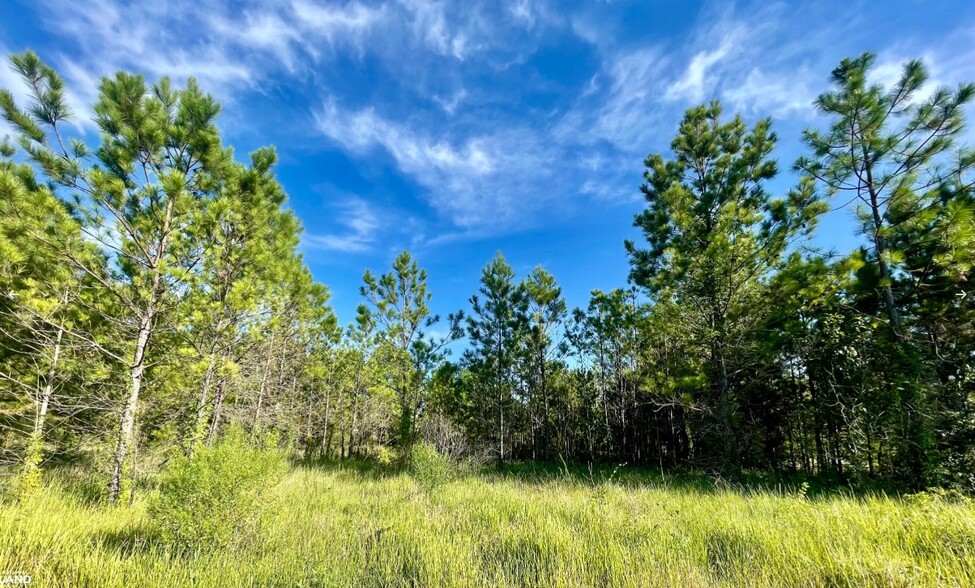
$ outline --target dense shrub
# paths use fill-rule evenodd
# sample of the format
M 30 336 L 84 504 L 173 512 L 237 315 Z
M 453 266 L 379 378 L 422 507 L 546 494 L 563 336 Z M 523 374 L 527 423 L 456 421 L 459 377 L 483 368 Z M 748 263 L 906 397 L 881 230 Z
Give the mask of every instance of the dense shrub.
M 274 447 L 273 441 L 265 440 L 264 444 L 254 444 L 240 428 L 230 428 L 214 446 L 198 448 L 192 459 L 182 455 L 171 461 L 161 476 L 158 494 L 153 499 L 149 508 L 150 519 L 164 540 L 175 547 L 196 549 L 226 545 L 234 542 L 255 530 L 262 507 L 272 489 L 281 479 L 286 469 L 284 455 Z
M 42 475 L 41 464 L 43 457 L 43 439 L 35 434 L 30 437 L 24 459 L 23 467 L 20 472 L 13 480 L 11 487 L 11 494 L 15 497 L 22 500 L 30 497 L 40 489 L 42 482 Z
M 447 456 L 441 455 L 433 445 L 426 441 L 419 441 L 412 446 L 408 463 L 409 472 L 419 485 L 426 490 L 431 490 L 448 482 L 456 474 L 456 466 Z
M 374 450 L 370 450 L 368 454 L 373 456 L 377 464 L 384 467 L 392 467 L 395 465 L 400 465 L 400 454 L 396 449 L 382 445 L 377 445 Z

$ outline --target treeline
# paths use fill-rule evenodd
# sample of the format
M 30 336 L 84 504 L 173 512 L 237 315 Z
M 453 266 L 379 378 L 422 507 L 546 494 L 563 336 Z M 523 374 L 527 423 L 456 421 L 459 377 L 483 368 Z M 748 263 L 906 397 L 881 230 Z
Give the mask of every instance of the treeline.
M 76 133 L 60 76 L 30 52 L 10 58 L 31 96 L 28 105 L 17 105 L 9 91 L 0 92 L 0 109 L 18 134 L 19 158 L 9 141 L 3 144 L 0 174 L 0 429 L 5 459 L 22 462 L 16 482 L 24 491 L 37 485 L 42 464 L 53 458 L 84 460 L 107 478 L 107 497 L 114 502 L 172 446 L 191 454 L 196 444 L 212 441 L 224 423 L 239 420 L 255 432 L 270 423 L 296 430 L 305 423 L 305 407 L 323 387 L 327 350 L 339 337 L 325 287 L 315 283 L 298 253 L 299 222 L 284 206 L 285 194 L 274 177 L 275 150 L 268 148 L 253 152 L 247 165 L 234 161 L 232 150 L 222 145 L 215 123 L 221 107 L 191 79 L 185 88 L 175 88 L 167 78 L 149 87 L 141 76 L 120 73 L 101 82 L 93 119 L 101 139 L 91 147 Z M 157 447 L 163 454 L 144 453 Z
M 25 105 L 0 92 L 0 107 L 18 137 L 3 144 L 0 177 L 0 447 L 23 492 L 36 485 L 45 463 L 70 460 L 105 476 L 108 498 L 114 502 L 171 455 L 213 441 L 227 423 L 237 423 L 255 435 L 272 430 L 304 458 L 401 454 L 422 436 L 445 452 L 477 452 L 498 460 L 608 461 L 666 469 L 690 467 L 734 475 L 743 469 L 890 479 L 914 486 L 944 484 L 975 489 L 975 299 L 969 279 L 975 256 L 974 155 L 957 143 L 975 86 L 930 90 L 922 62 L 909 62 L 891 88 L 869 82 L 872 55 L 842 61 L 815 106 L 827 126 L 803 134 L 809 154 L 794 163 L 799 184 L 781 196 L 769 191 L 778 173 L 771 122 L 724 117 L 717 102 L 689 109 L 667 154 L 653 154 L 645 161 L 645 209 L 634 218 L 646 242 L 625 244 L 632 269 L 629 288 L 594 293 L 586 309 L 569 309 L 553 276 L 540 267 L 520 279 L 500 253 L 486 265 L 469 309 L 442 319 L 431 313 L 426 271 L 405 251 L 385 274 L 365 273 L 358 319 L 344 330 L 337 324 L 324 287 L 315 283 L 297 251 L 300 228 L 273 173 L 274 149 L 257 150 L 244 165 L 222 144 L 214 123 L 220 106 L 190 80 L 184 89 L 123 73 L 102 81 L 93 117 L 100 139 L 87 145 L 65 103 L 63 84 L 57 73 L 30 52 L 10 58 L 31 96 Z M 860 221 L 862 248 L 844 256 L 812 249 L 809 240 L 823 212 L 845 208 Z

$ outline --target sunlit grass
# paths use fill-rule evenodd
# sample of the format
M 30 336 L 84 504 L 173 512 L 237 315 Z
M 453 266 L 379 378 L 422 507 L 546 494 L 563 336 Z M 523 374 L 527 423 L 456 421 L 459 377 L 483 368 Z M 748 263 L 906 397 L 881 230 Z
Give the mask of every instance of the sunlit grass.
M 938 500 L 907 501 L 883 496 L 810 498 L 778 492 L 747 492 L 597 482 L 574 479 L 526 480 L 514 477 L 469 477 L 426 491 L 406 475 L 354 470 L 295 468 L 267 500 L 261 531 L 222 551 L 176 555 L 161 545 L 146 521 L 144 495 L 132 507 L 112 508 L 89 501 L 81 491 L 54 481 L 29 503 L 0 505 L 0 570 L 22 570 L 33 575 L 34 586 L 735 586 L 975 586 L 975 506 Z

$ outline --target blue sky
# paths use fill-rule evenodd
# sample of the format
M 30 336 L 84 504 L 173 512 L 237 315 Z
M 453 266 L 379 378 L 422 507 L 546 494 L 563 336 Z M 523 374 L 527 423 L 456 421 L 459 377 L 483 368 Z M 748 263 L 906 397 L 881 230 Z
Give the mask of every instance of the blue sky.
M 142 72 L 150 79 L 195 77 L 225 105 L 219 126 L 240 156 L 261 145 L 274 144 L 280 155 L 279 176 L 305 229 L 301 248 L 317 279 L 329 285 L 341 321 L 353 319 L 363 270 L 384 271 L 398 251 L 409 248 L 429 271 L 435 310 L 443 314 L 466 307 L 484 263 L 500 249 L 522 276 L 540 263 L 557 277 L 570 304 L 584 307 L 591 289 L 624 286 L 628 269 L 622 240 L 640 237 L 630 224 L 639 210 L 642 161 L 649 152 L 666 152 L 684 109 L 714 97 L 750 120 L 771 115 L 780 140 L 776 155 L 784 172 L 773 186 L 783 192 L 796 180 L 787 171 L 800 150 L 800 130 L 825 124 L 810 107 L 839 59 L 868 50 L 878 53 L 877 80 L 892 80 L 905 59 L 925 58 L 936 84 L 975 80 L 975 1 L 777 2 L 476 1 L 409 0 L 330 2 L 315 0 L 173 0 L 166 2 L 124 2 L 120 0 L 5 0 L 0 3 L 0 54 L 32 48 L 66 77 L 75 111 L 87 116 L 100 77 L 121 69 Z M 819 228 L 816 244 L 846 252 L 857 243 L 850 210 L 830 213 Z M 0 86 L 18 89 L 13 75 L 2 67 Z

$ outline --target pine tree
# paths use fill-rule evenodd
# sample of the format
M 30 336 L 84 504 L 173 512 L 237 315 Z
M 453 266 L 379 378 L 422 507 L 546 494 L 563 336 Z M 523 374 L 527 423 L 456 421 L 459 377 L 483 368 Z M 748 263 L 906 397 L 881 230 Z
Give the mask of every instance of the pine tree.
M 30 492 L 39 483 L 40 467 L 44 456 L 45 436 L 49 413 L 64 404 L 63 399 L 54 396 L 81 380 L 73 365 L 84 352 L 92 347 L 88 334 L 79 330 L 84 325 L 87 315 L 83 293 L 85 287 L 84 274 L 64 263 L 57 251 L 71 250 L 75 256 L 98 260 L 93 248 L 82 240 L 80 228 L 63 204 L 43 185 L 37 183 L 33 171 L 28 166 L 12 162 L 13 148 L 7 143 L 0 146 L 0 248 L 0 350 L 0 379 L 21 393 L 28 402 L 19 404 L 30 409 L 33 415 L 23 455 L 23 470 L 19 481 L 22 493 Z M 16 424 L 11 424 L 14 431 L 21 428 Z
M 975 97 L 975 84 L 960 84 L 956 89 L 938 88 L 926 98 L 919 96 L 929 76 L 923 61 L 915 60 L 905 63 L 900 78 L 889 88 L 867 81 L 876 56 L 868 53 L 843 60 L 830 76 L 835 90 L 820 95 L 815 106 L 832 120 L 826 132 L 809 130 L 803 135 L 813 154 L 797 160 L 795 167 L 823 184 L 828 194 L 857 204 L 857 214 L 870 246 L 865 257 L 873 273 L 861 272 L 861 284 L 878 292 L 893 341 L 886 348 L 891 393 L 898 395 L 902 418 L 901 453 L 911 479 L 916 483 L 924 480 L 930 435 L 926 417 L 929 408 L 924 397 L 925 362 L 917 356 L 915 326 L 905 312 L 925 306 L 924 297 L 937 297 L 944 289 L 930 282 L 941 282 L 947 268 L 952 266 L 956 275 L 964 275 L 967 255 L 956 253 L 965 246 L 970 224 L 968 193 L 963 181 L 975 160 L 951 151 L 965 124 L 964 106 Z
M 218 191 L 228 167 L 229 152 L 222 147 L 214 121 L 220 109 L 213 97 L 203 93 L 191 78 L 185 89 L 175 91 L 167 78 L 149 89 L 142 77 L 119 72 L 114 79 L 103 78 L 94 110 L 96 123 L 101 133 L 101 145 L 92 153 L 80 139 L 67 142 L 65 124 L 71 115 L 64 101 L 62 79 L 33 53 L 11 56 L 12 63 L 30 90 L 32 102 L 27 111 L 18 108 L 9 92 L 0 93 L 0 107 L 8 121 L 19 131 L 20 145 L 66 203 L 70 202 L 89 240 L 96 242 L 109 262 L 98 266 L 67 251 L 62 252 L 71 262 L 98 283 L 106 296 L 111 296 L 126 315 L 114 317 L 128 343 L 128 392 L 121 403 L 118 434 L 108 491 L 109 501 L 117 501 L 129 476 L 142 386 L 151 355 L 151 342 L 175 304 L 176 294 L 198 255 L 192 220 L 202 202 Z
M 277 158 L 273 149 L 265 148 L 252 153 L 250 166 L 235 164 L 216 197 L 202 208 L 195 222 L 204 246 L 200 261 L 190 276 L 191 288 L 183 306 L 187 311 L 185 336 L 197 353 L 202 374 L 195 421 L 190 433 L 188 451 L 192 454 L 194 444 L 205 436 L 213 405 L 212 389 L 225 389 L 226 371 L 239 361 L 247 349 L 244 339 L 248 329 L 260 320 L 261 305 L 274 285 L 285 281 L 288 267 L 295 265 L 294 251 L 298 243 L 298 223 L 292 212 L 282 208 L 285 198 L 284 192 L 271 173 Z
M 868 75 L 875 61 L 874 54 L 865 53 L 856 58 L 844 59 L 830 76 L 836 90 L 819 95 L 816 108 L 833 120 L 826 133 L 807 129 L 803 136 L 813 155 L 798 159 L 794 167 L 823 183 L 830 196 L 847 197 L 858 204 L 858 215 L 872 246 L 871 259 L 876 266 L 880 289 L 891 329 L 899 337 L 903 337 L 899 304 L 894 294 L 893 282 L 901 256 L 888 245 L 892 231 L 899 224 L 913 222 L 915 215 L 929 214 L 941 187 L 952 177 L 961 175 L 972 162 L 967 158 L 957 158 L 955 166 L 941 167 L 964 126 L 964 106 L 975 97 L 975 84 L 962 84 L 955 91 L 940 87 L 927 99 L 917 98 L 929 76 L 922 60 L 907 61 L 898 81 L 889 89 L 868 82 Z
M 429 304 L 431 296 L 427 289 L 427 274 L 408 251 L 403 251 L 393 262 L 392 271 L 381 275 L 378 279 L 368 270 L 363 277 L 364 285 L 360 290 L 368 303 L 359 306 L 360 321 L 371 322 L 379 327 L 382 347 L 385 351 L 391 387 L 395 390 L 399 406 L 399 443 L 406 448 L 412 443 L 416 423 L 425 402 L 429 379 L 445 357 L 446 346 L 459 337 L 459 316 L 450 316 L 447 335 L 438 339 L 428 336 L 425 331 L 439 322 L 440 316 L 430 313 Z
M 529 300 L 524 287 L 515 281 L 514 271 L 499 251 L 482 270 L 480 293 L 470 298 L 472 312 L 466 322 L 471 348 L 465 353 L 465 362 L 477 381 L 476 401 L 485 427 L 491 422 L 497 427 L 489 433 L 484 431 L 497 445 L 498 459 L 503 462 L 510 453 L 513 445 L 511 438 L 505 434 L 511 427 L 514 409 L 514 391 L 517 385 L 515 371 L 519 354 L 524 346 L 527 333 L 527 316 Z
M 758 308 L 757 287 L 779 260 L 784 250 L 797 238 L 807 233 L 822 209 L 807 181 L 783 199 L 772 199 L 764 185 L 777 175 L 777 164 L 769 157 L 776 141 L 769 119 L 758 121 L 750 131 L 739 116 L 726 123 L 721 121 L 721 105 L 715 102 L 688 110 L 672 143 L 673 159 L 667 160 L 655 153 L 647 158 L 643 192 L 648 208 L 635 217 L 634 225 L 642 229 L 650 248 L 641 250 L 631 242 L 625 243 L 631 262 L 631 281 L 648 289 L 654 297 L 672 299 L 694 317 L 695 335 L 709 348 L 709 408 L 713 413 L 715 434 L 722 470 L 733 471 L 737 468 L 739 453 L 735 430 L 735 410 L 729 361 L 734 357 L 735 343 L 752 322 Z
M 567 305 L 553 276 L 539 266 L 521 283 L 529 305 L 527 311 L 529 332 L 526 359 L 529 383 L 529 425 L 531 429 L 532 449 L 532 459 L 538 458 L 537 420 L 541 420 L 541 456 L 547 460 L 551 459 L 552 422 L 549 377 L 549 364 L 566 353 L 565 344 L 557 341 L 560 327 L 567 314 Z

